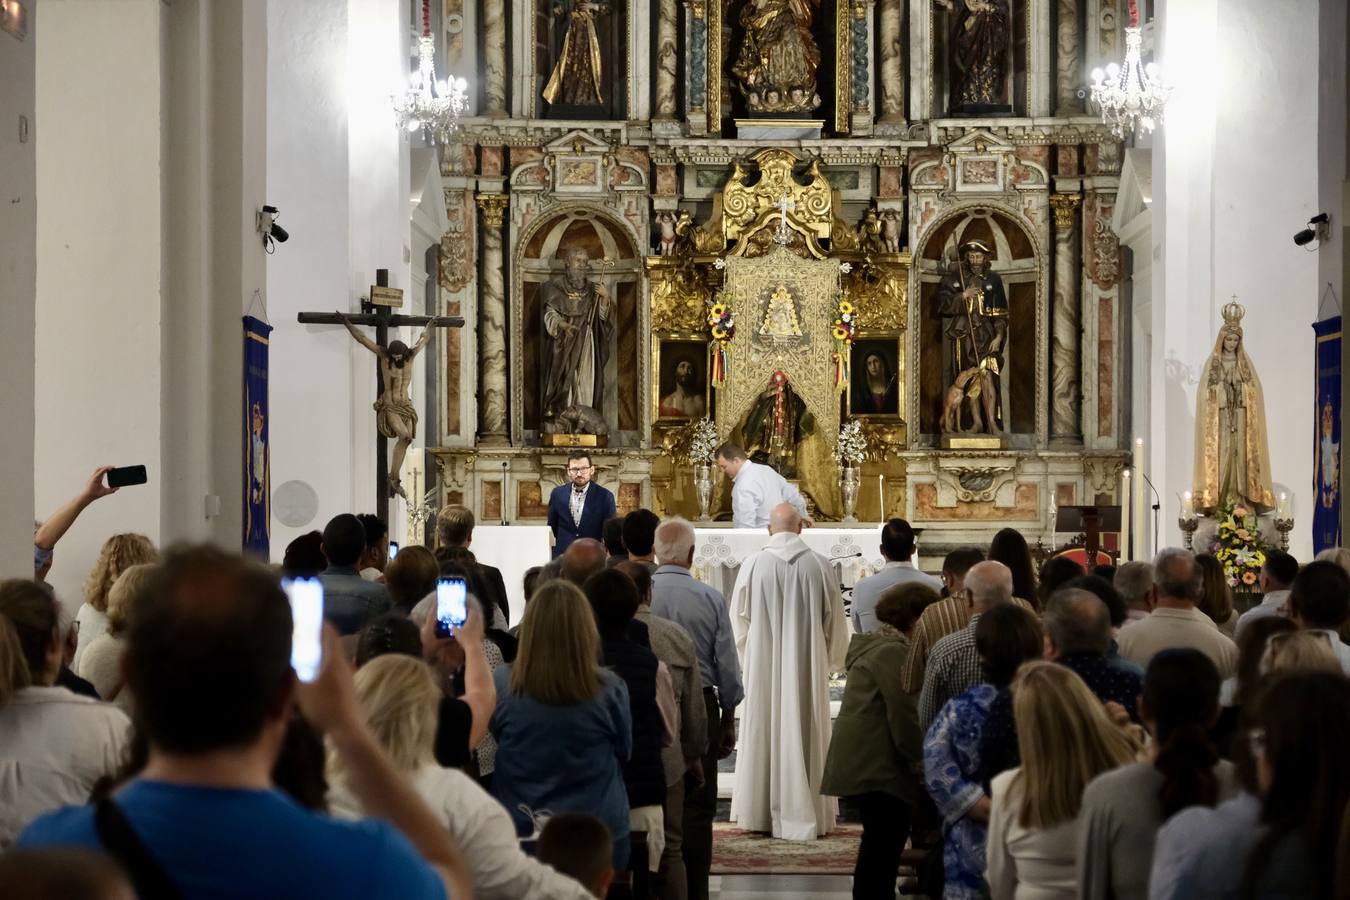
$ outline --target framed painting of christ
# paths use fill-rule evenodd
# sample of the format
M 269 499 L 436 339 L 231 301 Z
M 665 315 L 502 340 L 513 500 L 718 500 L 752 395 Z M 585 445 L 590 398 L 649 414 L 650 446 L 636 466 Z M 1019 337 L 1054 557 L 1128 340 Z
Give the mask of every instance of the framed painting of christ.
M 656 373 L 653 421 L 675 422 L 701 419 L 708 415 L 708 345 L 706 340 L 672 339 L 654 340 L 653 366 Z
M 858 338 L 851 346 L 848 409 L 850 416 L 862 418 L 899 419 L 902 381 L 899 369 L 899 338 L 895 336 Z

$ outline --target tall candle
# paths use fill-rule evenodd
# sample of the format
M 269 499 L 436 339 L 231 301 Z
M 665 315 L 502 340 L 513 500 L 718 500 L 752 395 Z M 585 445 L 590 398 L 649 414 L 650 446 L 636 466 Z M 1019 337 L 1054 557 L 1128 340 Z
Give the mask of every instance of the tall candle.
M 1119 561 L 1123 562 L 1133 560 L 1130 544 L 1130 521 L 1131 483 L 1129 467 L 1124 467 L 1122 471 L 1118 499 L 1121 510 L 1121 523 L 1119 535 Z
M 1285 519 L 1290 518 L 1290 505 L 1288 493 L 1282 492 L 1279 495 L 1276 514 L 1278 518 Z
M 884 524 L 888 519 L 885 501 L 884 484 L 884 474 L 878 474 L 879 497 L 880 521 Z
M 1133 499 L 1134 506 L 1132 535 L 1135 542 L 1132 559 L 1149 559 L 1150 555 L 1146 541 L 1148 530 L 1146 518 L 1146 508 L 1145 491 L 1147 474 L 1145 444 L 1141 437 L 1135 440 L 1134 454 Z

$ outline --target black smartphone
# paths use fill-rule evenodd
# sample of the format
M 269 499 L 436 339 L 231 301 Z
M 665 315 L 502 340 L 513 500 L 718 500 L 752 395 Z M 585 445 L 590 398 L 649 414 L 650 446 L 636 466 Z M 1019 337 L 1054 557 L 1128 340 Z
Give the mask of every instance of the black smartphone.
M 388 547 L 388 559 L 391 561 L 395 559 L 399 550 L 400 546 L 398 542 L 390 541 Z
M 441 637 L 449 637 L 467 622 L 467 587 L 464 577 L 453 576 L 439 578 L 437 586 L 437 634 Z
M 118 467 L 112 468 L 108 471 L 106 476 L 108 487 L 115 488 L 145 484 L 148 480 L 146 465 L 136 465 L 134 466 Z
M 290 602 L 293 618 L 293 632 L 291 661 L 292 667 L 302 682 L 311 682 L 318 676 L 322 661 L 322 637 L 324 598 L 322 583 L 316 578 L 282 580 L 282 586 Z

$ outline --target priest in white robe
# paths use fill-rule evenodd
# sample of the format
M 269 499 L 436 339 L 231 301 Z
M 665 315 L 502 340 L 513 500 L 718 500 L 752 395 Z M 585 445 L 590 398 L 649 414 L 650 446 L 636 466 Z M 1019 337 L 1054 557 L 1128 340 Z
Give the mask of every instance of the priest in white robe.
M 783 503 L 771 510 L 768 545 L 742 565 L 731 600 L 731 622 L 742 667 L 746 698 L 741 707 L 741 729 L 730 818 L 741 828 L 791 840 L 811 840 L 829 833 L 836 823 L 837 800 L 819 794 L 831 732 L 828 676 L 843 669 L 849 635 L 837 578 L 827 558 L 811 550 L 800 537 L 802 517 L 790 504 Z

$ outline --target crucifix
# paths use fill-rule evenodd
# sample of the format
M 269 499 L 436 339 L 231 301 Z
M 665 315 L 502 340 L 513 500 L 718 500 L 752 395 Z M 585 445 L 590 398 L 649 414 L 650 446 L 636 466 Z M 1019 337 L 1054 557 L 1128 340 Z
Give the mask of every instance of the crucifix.
M 377 398 L 375 405 L 379 435 L 377 439 L 377 470 L 376 513 L 383 522 L 388 523 L 388 501 L 395 494 L 406 497 L 399 476 L 405 454 L 416 434 L 417 416 L 409 394 L 412 378 L 412 362 L 429 340 L 434 328 L 458 328 L 464 325 L 463 317 L 404 315 L 392 312 L 401 304 L 401 292 L 388 288 L 388 270 L 379 268 L 370 299 L 363 299 L 361 314 L 302 312 L 297 317 L 300 324 L 339 324 L 345 326 L 355 339 L 376 356 Z M 424 325 L 424 332 L 411 349 L 400 340 L 388 341 L 389 327 Z M 372 341 L 357 326 L 375 326 L 375 337 Z M 392 437 L 396 441 L 393 461 L 389 460 L 388 441 Z
M 786 246 L 791 240 L 791 235 L 787 222 L 787 214 L 789 210 L 795 208 L 795 204 L 785 192 L 775 205 L 780 214 L 780 221 L 774 235 L 775 242 Z

